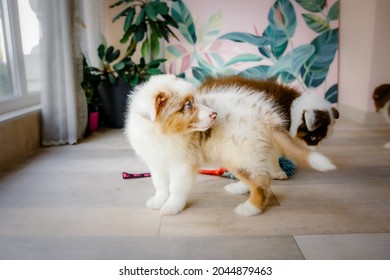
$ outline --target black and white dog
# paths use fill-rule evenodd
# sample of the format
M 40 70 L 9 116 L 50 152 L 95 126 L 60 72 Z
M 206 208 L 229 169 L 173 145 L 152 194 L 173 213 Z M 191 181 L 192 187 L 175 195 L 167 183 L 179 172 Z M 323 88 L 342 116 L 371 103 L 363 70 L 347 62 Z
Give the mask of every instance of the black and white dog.
M 390 84 L 382 84 L 375 89 L 373 93 L 373 97 L 376 109 L 377 112 L 381 112 L 382 113 L 384 118 L 389 125 L 390 125 Z M 384 145 L 384 148 L 389 149 L 390 149 L 390 142 Z

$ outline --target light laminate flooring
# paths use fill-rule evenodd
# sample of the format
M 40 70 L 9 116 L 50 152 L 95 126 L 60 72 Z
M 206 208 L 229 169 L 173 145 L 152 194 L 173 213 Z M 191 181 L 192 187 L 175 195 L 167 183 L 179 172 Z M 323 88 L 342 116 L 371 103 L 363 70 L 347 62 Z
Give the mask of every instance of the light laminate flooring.
M 187 207 L 181 214 L 174 216 L 161 216 L 159 212 L 145 207 L 146 200 L 154 194 L 150 178 L 122 180 L 121 171 L 135 172 L 148 171 L 146 166 L 137 158 L 120 130 L 101 129 L 77 145 L 46 148 L 42 148 L 25 159 L 0 171 L 0 259 L 228 259 L 390 259 L 390 151 L 383 148 L 384 143 L 390 142 L 390 127 L 385 125 L 363 126 L 347 120 L 338 120 L 333 136 L 318 149 L 329 157 L 339 168 L 335 171 L 324 173 L 299 168 L 295 175 L 285 181 L 273 181 L 272 189 L 273 194 L 269 204 L 262 214 L 254 217 L 242 217 L 233 213 L 234 207 L 246 200 L 249 195 L 233 195 L 224 191 L 223 186 L 234 181 L 222 177 L 198 175 L 196 183 L 190 194 Z

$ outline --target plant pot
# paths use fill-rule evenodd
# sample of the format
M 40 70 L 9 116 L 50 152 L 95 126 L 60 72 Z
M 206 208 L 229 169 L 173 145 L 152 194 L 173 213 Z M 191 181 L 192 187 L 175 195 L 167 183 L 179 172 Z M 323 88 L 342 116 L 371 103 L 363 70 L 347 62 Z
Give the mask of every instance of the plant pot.
M 123 128 L 125 120 L 127 103 L 128 103 L 128 96 L 132 87 L 124 81 L 118 80 L 116 84 L 112 84 L 107 81 L 103 81 L 99 84 L 98 88 L 98 92 L 101 98 L 102 102 L 102 109 L 104 125 L 110 128 Z
M 99 121 L 99 112 L 90 112 L 89 115 L 88 126 L 90 134 L 91 133 L 97 130 Z

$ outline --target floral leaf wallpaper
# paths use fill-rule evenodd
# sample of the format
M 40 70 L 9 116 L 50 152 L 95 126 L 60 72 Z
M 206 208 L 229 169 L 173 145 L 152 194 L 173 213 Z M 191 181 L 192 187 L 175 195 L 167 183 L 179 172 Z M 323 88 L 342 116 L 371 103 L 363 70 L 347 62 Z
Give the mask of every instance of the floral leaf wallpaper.
M 323 83 L 326 78 L 329 68 L 329 67 L 333 60 L 338 46 L 338 29 L 329 30 L 321 34 L 310 43 L 315 49 L 314 53 L 309 57 L 301 69 L 301 75 L 303 80 L 305 84 L 308 88 L 313 87 L 317 87 Z
M 326 2 L 327 1 L 321 0 L 297 0 L 295 1 L 305 9 L 311 12 L 320 12 L 324 9 Z
M 276 77 L 281 82 L 293 85 L 303 91 L 317 91 L 332 103 L 337 103 L 338 89 L 337 79 L 329 82 L 330 70 L 332 75 L 337 77 L 337 61 L 336 57 L 338 48 L 338 24 L 339 4 L 337 0 L 270 0 L 265 5 L 263 0 L 258 0 L 263 6 L 268 5 L 258 16 L 267 19 L 267 23 L 261 28 L 254 26 L 253 30 L 234 30 L 221 34 L 224 18 L 224 7 L 222 7 L 203 22 L 196 19 L 195 13 L 186 5 L 195 0 L 178 0 L 172 2 L 172 16 L 179 24 L 179 41 L 172 40 L 170 44 L 166 46 L 167 72 L 175 74 L 181 74 L 196 85 L 208 77 L 214 77 L 228 75 L 240 75 L 252 78 L 261 79 Z M 308 34 L 303 39 L 297 40 L 298 32 Z M 241 9 L 238 3 L 236 9 Z
M 189 43 L 193 45 L 196 43 L 197 39 L 194 23 L 191 15 L 190 12 L 186 6 L 182 1 L 177 1 L 172 3 L 172 16 L 175 21 L 179 24 L 179 29 L 181 33 Z

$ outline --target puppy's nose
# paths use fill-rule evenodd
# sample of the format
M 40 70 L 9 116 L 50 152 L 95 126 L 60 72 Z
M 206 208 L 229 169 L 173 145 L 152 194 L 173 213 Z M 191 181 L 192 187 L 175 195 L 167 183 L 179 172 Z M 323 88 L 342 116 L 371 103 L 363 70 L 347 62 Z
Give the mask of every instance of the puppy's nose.
M 209 114 L 209 118 L 213 120 L 215 120 L 217 116 L 217 113 L 215 112 L 213 112 Z

